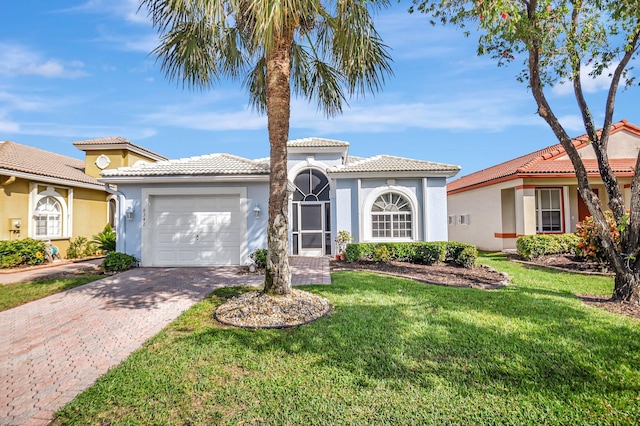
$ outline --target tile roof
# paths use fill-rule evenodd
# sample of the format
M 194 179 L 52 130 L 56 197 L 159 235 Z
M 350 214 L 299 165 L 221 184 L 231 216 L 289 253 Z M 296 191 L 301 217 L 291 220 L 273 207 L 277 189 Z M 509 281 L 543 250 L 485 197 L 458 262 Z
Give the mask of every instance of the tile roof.
M 269 174 L 269 166 L 268 162 L 251 160 L 244 158 L 228 154 L 210 154 L 200 156 L 149 163 L 142 162 L 130 167 L 123 167 L 116 169 L 106 170 L 101 173 L 104 178 L 115 177 L 146 176 L 166 176 L 189 175 L 228 175 Z
M 162 159 L 167 160 L 169 159 L 159 154 L 138 145 L 133 144 L 128 140 L 124 138 L 120 137 L 102 137 L 104 138 L 99 138 L 74 142 L 73 145 L 81 149 L 85 149 L 89 146 L 96 145 L 125 145 L 129 148 L 140 151 L 154 159 Z
M 566 154 L 565 150 L 559 143 L 474 173 L 467 175 L 448 183 L 447 188 L 448 193 L 457 192 L 469 189 L 501 179 L 523 175 L 556 174 L 576 174 L 570 159 L 556 159 Z M 623 173 L 633 171 L 636 163 L 635 159 L 610 159 L 610 163 L 615 173 Z M 623 120 L 611 126 L 611 135 L 622 130 L 627 130 L 640 136 L 640 128 Z M 586 134 L 573 139 L 573 145 L 579 149 L 587 145 L 589 141 Z M 588 173 L 598 173 L 598 168 L 595 160 L 584 160 Z
M 312 147 L 316 148 L 323 147 L 348 147 L 350 143 L 343 141 L 313 137 L 309 137 L 311 138 L 306 138 L 291 140 L 287 142 L 287 147 Z
M 354 158 L 343 166 L 333 167 L 328 169 L 328 173 L 382 172 L 452 172 L 456 173 L 460 170 L 459 166 L 447 164 L 406 158 L 386 155 L 380 155 L 369 158 Z
M 85 167 L 84 161 L 55 153 L 24 145 L 9 141 L 0 144 L 0 169 L 4 169 L 8 170 L 64 180 L 103 187 L 103 185 L 95 179 L 84 173 Z

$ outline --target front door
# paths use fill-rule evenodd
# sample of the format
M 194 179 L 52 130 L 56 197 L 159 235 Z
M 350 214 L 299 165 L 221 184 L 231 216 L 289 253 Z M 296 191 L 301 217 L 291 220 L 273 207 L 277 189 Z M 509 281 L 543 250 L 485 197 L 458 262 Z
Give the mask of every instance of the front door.
M 331 235 L 329 189 L 329 180 L 321 171 L 314 169 L 306 169 L 298 174 L 294 181 L 296 190 L 293 195 L 292 214 L 292 251 L 293 255 L 312 256 L 331 255 Z

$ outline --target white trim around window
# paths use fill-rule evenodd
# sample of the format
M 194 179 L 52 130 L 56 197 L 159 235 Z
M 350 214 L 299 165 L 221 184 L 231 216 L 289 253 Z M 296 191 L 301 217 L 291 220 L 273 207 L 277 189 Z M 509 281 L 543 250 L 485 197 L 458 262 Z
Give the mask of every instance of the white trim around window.
M 30 216 L 29 237 L 40 240 L 53 239 L 62 239 L 69 238 L 71 231 L 70 225 L 71 221 L 72 190 L 69 188 L 59 188 L 67 191 L 68 202 L 64 198 L 53 186 L 47 186 L 44 191 L 38 193 L 38 186 L 45 186 L 35 183 L 30 183 L 30 197 L 29 202 Z
M 364 241 L 370 241 L 374 242 L 381 241 L 414 241 L 419 238 L 420 232 L 418 223 L 419 212 L 417 208 L 418 204 L 415 194 L 403 187 L 392 185 L 384 187 L 377 188 L 370 192 L 367 196 L 363 204 L 363 208 L 360 214 L 360 220 L 363 225 L 364 237 Z M 408 204 L 411 212 L 397 212 L 404 217 L 398 217 L 398 223 L 402 222 L 405 229 L 398 233 L 405 235 L 401 237 L 373 237 L 373 218 L 372 209 L 379 197 L 388 194 L 396 194 L 402 197 Z M 410 227 L 410 236 L 406 236 L 406 230 Z M 409 213 L 411 218 L 406 218 Z
M 562 188 L 535 188 L 536 233 L 560 233 L 564 232 L 564 215 L 563 211 L 564 203 Z

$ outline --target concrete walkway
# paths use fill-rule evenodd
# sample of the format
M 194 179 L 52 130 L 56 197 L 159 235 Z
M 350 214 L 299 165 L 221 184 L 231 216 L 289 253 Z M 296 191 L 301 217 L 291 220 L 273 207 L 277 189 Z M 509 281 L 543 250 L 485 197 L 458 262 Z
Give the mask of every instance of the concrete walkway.
M 53 418 L 53 414 L 94 382 L 107 371 L 118 364 L 194 304 L 216 289 L 229 286 L 248 285 L 262 286 L 264 277 L 260 275 L 241 275 L 235 267 L 213 268 L 141 268 L 132 270 L 54 295 L 0 313 L 0 425 L 47 425 Z M 292 284 L 330 284 L 329 258 L 292 257 Z
M 26 269 L 21 269 L 14 272 L 8 272 L 4 271 L 0 272 L 0 284 L 7 284 L 24 282 L 47 278 L 52 275 L 63 273 L 71 273 L 86 270 L 94 270 L 99 271 L 104 258 L 100 258 L 90 260 L 74 262 L 65 261 L 60 263 L 54 263 Z

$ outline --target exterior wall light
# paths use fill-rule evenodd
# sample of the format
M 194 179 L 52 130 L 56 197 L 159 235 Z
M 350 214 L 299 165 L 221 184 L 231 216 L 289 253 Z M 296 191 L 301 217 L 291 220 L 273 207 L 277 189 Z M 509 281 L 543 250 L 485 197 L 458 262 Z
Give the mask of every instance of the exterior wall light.
M 133 219 L 134 215 L 134 210 L 133 206 L 128 206 L 125 211 L 126 220 L 127 219 L 129 220 Z
M 259 218 L 261 214 L 261 210 L 257 204 L 256 204 L 253 210 L 253 213 L 255 218 Z

